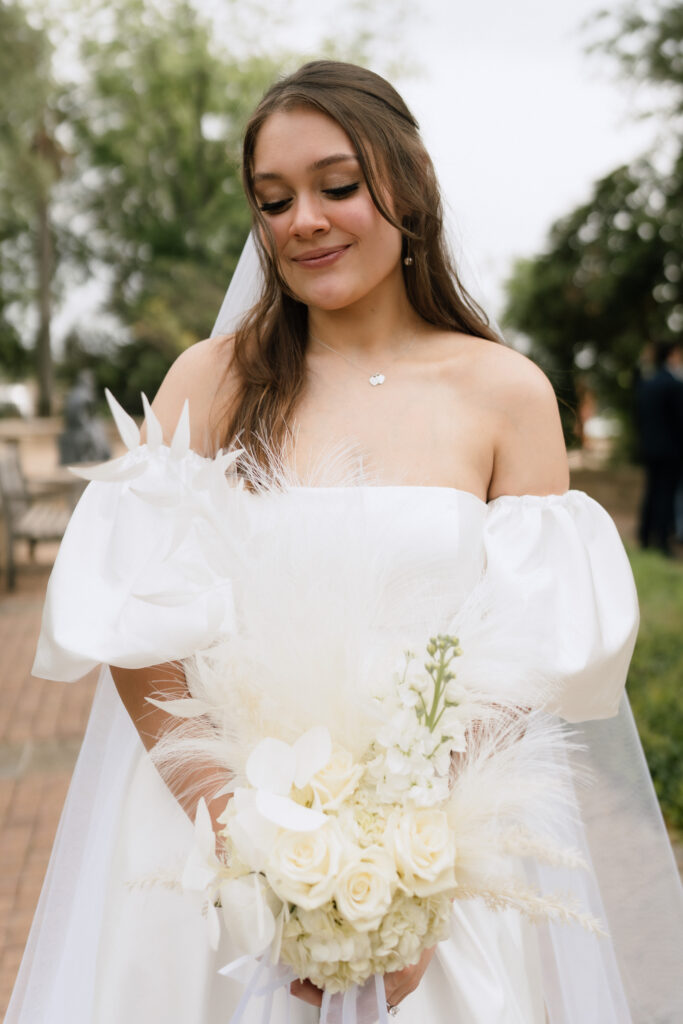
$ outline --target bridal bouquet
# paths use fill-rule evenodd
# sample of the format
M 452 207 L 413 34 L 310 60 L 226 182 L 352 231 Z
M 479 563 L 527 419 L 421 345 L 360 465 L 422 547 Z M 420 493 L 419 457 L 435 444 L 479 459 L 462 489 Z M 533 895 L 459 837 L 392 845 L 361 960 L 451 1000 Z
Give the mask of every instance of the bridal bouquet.
M 462 653 L 456 637 L 444 633 L 428 639 L 424 662 L 408 651 L 391 687 L 375 700 L 378 728 L 360 757 L 334 740 L 325 724 L 310 727 L 290 744 L 276 735 L 263 737 L 246 757 L 245 785 L 224 787 L 232 796 L 220 820 L 219 850 L 205 802 L 200 800 L 195 825 L 196 842 L 182 875 L 184 889 L 202 893 L 211 942 L 217 947 L 222 919 L 236 946 L 244 953 L 289 965 L 295 974 L 334 994 L 417 961 L 422 951 L 447 936 L 452 899 L 478 897 L 494 908 L 516 907 L 532 917 L 550 916 L 576 920 L 596 931 L 599 924 L 565 900 L 544 900 L 509 872 L 509 854 L 530 855 L 557 864 L 576 866 L 581 859 L 524 828 L 523 821 L 546 787 L 534 774 L 545 767 L 540 759 L 553 727 L 507 708 L 484 704 L 457 681 L 452 662 Z M 153 702 L 188 720 L 207 711 L 204 701 L 194 699 Z

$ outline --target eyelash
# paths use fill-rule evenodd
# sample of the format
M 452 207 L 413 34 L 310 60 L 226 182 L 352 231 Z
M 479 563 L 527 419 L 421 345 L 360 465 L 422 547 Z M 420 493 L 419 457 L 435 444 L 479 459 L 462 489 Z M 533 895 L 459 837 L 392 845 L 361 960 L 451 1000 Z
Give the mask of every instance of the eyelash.
M 356 182 L 345 186 L 323 190 L 326 196 L 334 200 L 341 200 L 356 192 L 359 187 L 360 182 Z M 275 214 L 282 213 L 291 201 L 290 199 L 271 202 L 266 202 L 259 205 L 259 209 L 264 213 Z

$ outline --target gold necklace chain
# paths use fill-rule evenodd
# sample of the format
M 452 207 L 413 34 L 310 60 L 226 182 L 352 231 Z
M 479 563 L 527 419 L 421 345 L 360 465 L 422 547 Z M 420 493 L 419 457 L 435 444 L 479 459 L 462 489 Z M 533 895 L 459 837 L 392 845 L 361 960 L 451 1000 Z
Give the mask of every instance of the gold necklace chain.
M 355 368 L 360 369 L 367 373 L 367 369 L 357 362 L 335 348 L 326 343 L 316 336 L 309 332 L 309 336 L 311 339 L 342 358 Z M 381 371 L 377 371 L 368 377 L 368 382 L 373 388 L 383 384 L 386 379 L 385 373 Z M 408 343 L 397 351 L 392 357 L 391 362 L 394 362 L 400 355 L 411 347 L 415 339 L 414 335 Z

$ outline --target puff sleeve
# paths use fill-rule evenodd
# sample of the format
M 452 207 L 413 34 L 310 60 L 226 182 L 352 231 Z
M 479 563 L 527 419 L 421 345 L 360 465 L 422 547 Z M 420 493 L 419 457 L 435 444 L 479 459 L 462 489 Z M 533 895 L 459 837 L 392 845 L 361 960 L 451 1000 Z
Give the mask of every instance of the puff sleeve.
M 514 610 L 515 621 L 522 622 L 534 646 L 533 657 L 537 671 L 554 684 L 554 696 L 549 709 L 570 722 L 611 717 L 617 712 L 637 634 L 639 619 L 637 596 L 628 558 L 612 519 L 599 504 L 580 491 L 568 491 L 565 495 L 500 497 L 489 502 L 484 528 L 486 574 L 496 594 L 496 601 Z
M 230 569 L 230 545 L 211 543 L 217 531 L 225 533 L 225 525 L 215 511 L 229 506 L 222 492 L 230 490 L 225 477 L 225 455 L 209 460 L 190 450 L 187 417 L 181 420 L 171 447 L 161 444 L 161 429 L 148 410 L 149 444 L 139 446 L 136 424 L 117 406 L 118 425 L 131 450 L 119 459 L 78 473 L 91 479 L 75 510 L 64 536 L 48 586 L 33 675 L 63 681 L 75 681 L 100 662 L 126 668 L 139 668 L 187 657 L 234 629 L 234 607 Z

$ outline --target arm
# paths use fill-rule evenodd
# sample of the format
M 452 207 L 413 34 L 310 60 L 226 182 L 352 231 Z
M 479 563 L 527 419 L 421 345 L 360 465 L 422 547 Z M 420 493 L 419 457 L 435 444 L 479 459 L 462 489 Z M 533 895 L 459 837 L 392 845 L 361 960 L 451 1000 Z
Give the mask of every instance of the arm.
M 219 445 L 211 410 L 221 411 L 218 399 L 225 380 L 228 350 L 224 339 L 212 339 L 196 344 L 181 354 L 169 370 L 152 404 L 152 408 L 160 422 L 166 444 L 170 441 L 185 400 L 189 401 L 191 445 L 200 454 L 213 454 Z M 127 669 L 111 666 L 112 675 L 119 695 L 146 749 L 151 751 L 161 735 L 180 725 L 178 720 L 148 702 L 147 697 L 178 698 L 190 696 L 182 664 L 167 663 L 140 669 Z M 183 779 L 169 778 L 163 779 L 190 818 L 194 820 L 197 802 L 201 796 L 205 798 L 216 830 L 216 819 L 225 807 L 226 797 L 212 798 L 217 789 L 214 766 L 206 765 L 185 772 Z M 145 428 L 143 424 L 140 440 L 145 441 Z
M 498 413 L 494 431 L 494 458 L 488 496 L 490 500 L 502 495 L 534 495 L 563 494 L 569 488 L 569 471 L 557 401 L 551 385 L 544 373 L 534 364 L 518 353 L 501 347 L 498 352 L 488 354 L 498 356 L 487 374 L 487 386 L 495 388 Z
M 111 672 L 119 695 L 146 749 L 151 751 L 161 735 L 179 724 L 177 719 L 147 701 L 147 697 L 158 697 L 160 693 L 166 698 L 180 698 L 190 696 L 182 666 L 176 662 L 139 669 L 125 669 L 111 666 Z M 185 772 L 183 778 L 163 778 L 166 784 L 190 819 L 194 821 L 198 800 L 203 796 L 206 801 L 214 827 L 214 831 L 218 832 L 217 818 L 225 808 L 228 797 L 213 797 L 217 790 L 215 768 L 211 765 L 204 765 Z

